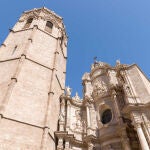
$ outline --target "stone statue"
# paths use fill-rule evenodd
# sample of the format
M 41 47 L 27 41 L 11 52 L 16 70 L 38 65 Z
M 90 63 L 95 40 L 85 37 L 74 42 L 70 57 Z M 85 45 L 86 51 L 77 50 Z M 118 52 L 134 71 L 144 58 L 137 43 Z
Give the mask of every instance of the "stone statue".
M 69 86 L 65 88 L 65 91 L 67 96 L 71 96 L 71 88 Z

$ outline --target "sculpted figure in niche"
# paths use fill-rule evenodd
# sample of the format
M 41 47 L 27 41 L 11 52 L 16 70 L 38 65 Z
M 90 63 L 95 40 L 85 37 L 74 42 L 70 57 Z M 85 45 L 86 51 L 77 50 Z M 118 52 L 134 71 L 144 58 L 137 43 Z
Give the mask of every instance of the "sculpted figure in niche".
M 81 116 L 79 115 L 81 115 L 79 110 L 76 110 L 75 113 L 77 120 L 76 126 L 77 128 L 81 128 L 82 127 L 81 120 Z
M 82 130 L 82 125 L 81 114 L 80 110 L 76 110 L 75 112 L 76 122 L 72 125 L 74 125 L 74 130 L 79 131 L 81 132 Z
M 132 96 L 131 90 L 129 86 L 130 85 L 125 84 L 124 89 L 125 87 L 125 91 L 127 95 L 128 96 Z

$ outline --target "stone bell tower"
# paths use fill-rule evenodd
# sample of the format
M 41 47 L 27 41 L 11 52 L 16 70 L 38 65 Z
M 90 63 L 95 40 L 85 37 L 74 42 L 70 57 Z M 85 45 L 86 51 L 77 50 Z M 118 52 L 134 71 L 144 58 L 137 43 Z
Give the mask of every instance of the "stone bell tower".
M 0 69 L 1 67 L 0 76 L 0 149 L 6 150 L 17 150 L 15 149 L 24 150 L 55 150 L 55 140 L 54 133 L 57 129 L 59 110 L 59 98 L 62 93 L 64 93 L 66 68 L 67 48 L 67 38 L 62 18 L 53 12 L 45 8 L 41 8 L 24 12 L 16 24 L 10 32 L 8 36 L 0 48 Z

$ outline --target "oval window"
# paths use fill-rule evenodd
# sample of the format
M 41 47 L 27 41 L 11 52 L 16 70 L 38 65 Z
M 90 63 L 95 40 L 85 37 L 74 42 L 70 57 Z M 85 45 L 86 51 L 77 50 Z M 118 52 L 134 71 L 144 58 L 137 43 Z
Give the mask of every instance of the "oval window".
M 101 122 L 104 124 L 106 124 L 110 122 L 112 118 L 112 113 L 110 109 L 105 110 L 102 114 L 101 118 Z

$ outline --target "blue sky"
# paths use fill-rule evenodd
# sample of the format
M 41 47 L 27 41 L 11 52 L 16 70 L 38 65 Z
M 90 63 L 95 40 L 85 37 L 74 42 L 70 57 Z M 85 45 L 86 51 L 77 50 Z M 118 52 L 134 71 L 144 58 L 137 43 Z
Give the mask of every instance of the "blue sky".
M 0 42 L 1 44 L 8 34 L 8 29 L 13 27 L 13 26 L 23 11 L 44 6 L 54 11 L 58 14 L 64 18 L 64 22 L 66 27 L 69 38 L 68 45 L 68 53 L 67 72 L 66 85 L 69 85 L 72 89 L 72 94 L 73 96 L 77 90 L 81 96 L 82 94 L 82 83 L 81 79 L 83 74 L 90 71 L 90 67 L 93 62 L 93 57 L 97 56 L 99 61 L 103 61 L 108 63 L 114 65 L 116 60 L 120 59 L 121 63 L 130 64 L 135 63 L 139 65 L 148 78 L 150 74 L 149 69 L 150 41 L 150 1 L 148 0 L 83 0 L 23 0 L 1 0 L 0 5 Z

